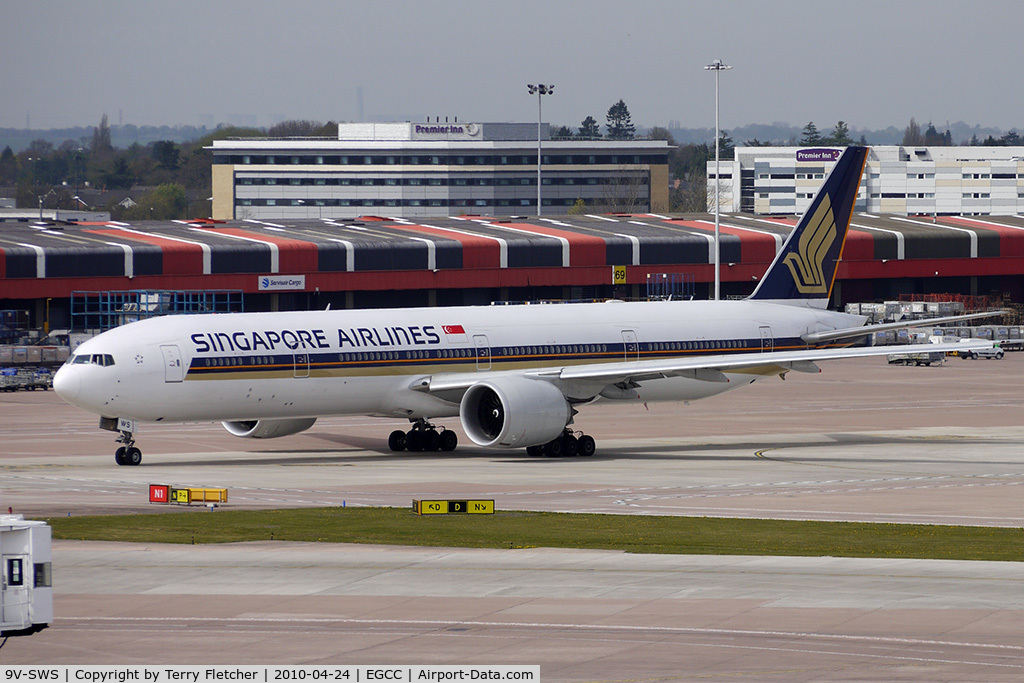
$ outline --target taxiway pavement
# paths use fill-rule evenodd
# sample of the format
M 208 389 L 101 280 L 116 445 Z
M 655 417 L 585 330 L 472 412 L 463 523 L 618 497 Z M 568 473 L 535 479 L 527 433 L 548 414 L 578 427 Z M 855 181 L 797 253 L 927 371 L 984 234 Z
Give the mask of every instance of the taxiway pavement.
M 485 551 L 273 543 L 176 547 L 58 541 L 55 545 L 56 622 L 45 633 L 8 643 L 0 655 L 2 663 L 539 663 L 543 680 L 604 681 L 744 676 L 758 680 L 1019 680 L 1024 674 L 1024 564 L 823 558 L 649 556 L 544 549 Z M 1024 526 L 1021 495 L 1024 478 L 1024 354 L 1009 354 L 1001 361 L 950 360 L 941 368 L 891 367 L 876 358 L 828 363 L 817 377 L 794 373 L 691 405 L 589 406 L 577 418 L 577 426 L 598 439 L 598 453 L 592 458 L 550 459 L 464 447 L 454 454 L 391 454 L 384 443 L 394 421 L 359 418 L 324 418 L 308 433 L 273 441 L 241 441 L 210 425 L 146 427 L 139 437 L 146 459 L 138 469 L 113 465 L 113 435 L 97 430 L 94 418 L 64 405 L 49 392 L 0 395 L 0 505 L 31 516 L 166 510 L 146 503 L 148 483 L 227 487 L 230 507 L 263 508 L 320 505 L 410 505 L 412 498 L 488 497 L 501 509 L 520 509 Z

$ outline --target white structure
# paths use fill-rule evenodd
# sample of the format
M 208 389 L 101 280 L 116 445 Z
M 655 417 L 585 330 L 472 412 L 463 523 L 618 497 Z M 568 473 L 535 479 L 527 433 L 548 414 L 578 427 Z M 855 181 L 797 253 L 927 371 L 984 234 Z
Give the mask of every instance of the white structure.
M 12 208 L 0 207 L 0 223 L 7 222 L 24 222 L 29 223 L 41 220 L 50 222 L 73 221 L 110 221 L 110 212 L 68 210 L 62 209 L 43 209 L 41 213 L 38 208 Z
M 31 634 L 47 627 L 53 619 L 53 596 L 51 584 L 51 529 L 45 522 L 24 520 L 21 515 L 0 515 L 0 570 L 2 574 L 0 597 L 0 637 Z
M 507 123 L 366 123 L 340 124 L 338 138 L 234 139 L 213 141 L 213 219 L 314 219 L 376 215 L 396 217 L 449 216 L 463 214 L 508 215 L 534 213 L 564 214 L 581 199 L 590 211 L 648 212 L 668 210 L 668 142 L 661 140 L 548 140 L 548 126 L 543 125 L 543 180 L 538 194 L 537 124 Z
M 963 215 L 1010 215 L 1024 213 L 1024 147 L 927 147 L 873 146 L 869 155 L 856 208 L 869 213 Z M 726 211 L 762 214 L 801 214 L 807 207 L 841 152 L 839 148 L 765 147 L 736 147 L 734 160 L 723 163 L 721 204 Z M 708 161 L 709 207 L 713 200 L 714 164 Z M 736 192 L 736 178 L 741 182 Z

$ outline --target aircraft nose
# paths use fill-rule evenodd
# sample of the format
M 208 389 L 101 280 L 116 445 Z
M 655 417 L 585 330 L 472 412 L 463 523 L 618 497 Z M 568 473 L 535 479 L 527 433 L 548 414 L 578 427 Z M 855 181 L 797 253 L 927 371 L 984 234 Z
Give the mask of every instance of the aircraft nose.
M 72 401 L 77 397 L 80 391 L 80 379 L 79 374 L 75 368 L 65 366 L 60 368 L 55 375 L 53 379 L 53 387 L 56 394 L 66 401 Z

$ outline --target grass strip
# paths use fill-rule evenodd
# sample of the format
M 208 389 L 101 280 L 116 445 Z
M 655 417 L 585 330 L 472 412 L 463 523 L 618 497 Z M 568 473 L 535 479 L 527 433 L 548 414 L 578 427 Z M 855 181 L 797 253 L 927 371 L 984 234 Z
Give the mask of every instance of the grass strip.
M 416 516 L 407 508 L 331 508 L 253 511 L 185 511 L 180 514 L 62 517 L 48 519 L 54 538 L 155 543 L 224 543 L 268 540 L 480 548 L 516 548 L 539 547 L 618 550 L 631 553 L 779 555 L 1024 561 L 1024 529 L 1010 528 L 690 517 L 571 514 L 536 512 L 500 512 L 493 515 Z

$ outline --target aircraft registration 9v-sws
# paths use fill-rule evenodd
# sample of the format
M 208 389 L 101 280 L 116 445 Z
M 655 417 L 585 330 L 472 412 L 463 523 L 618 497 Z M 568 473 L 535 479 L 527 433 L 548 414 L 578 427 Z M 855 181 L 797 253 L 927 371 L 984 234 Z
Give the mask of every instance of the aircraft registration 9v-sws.
M 457 416 L 466 435 L 480 447 L 525 448 L 533 455 L 591 455 L 597 448 L 593 438 L 572 430 L 579 407 L 598 400 L 632 402 L 692 400 L 716 395 L 764 377 L 795 371 L 818 372 L 815 361 L 892 353 L 893 347 L 847 347 L 869 333 L 911 324 L 864 326 L 865 317 L 826 310 L 867 155 L 867 147 L 850 147 L 843 153 L 808 210 L 779 251 L 754 293 L 745 300 L 626 302 L 168 316 L 136 322 L 103 333 L 81 345 L 53 379 L 56 392 L 69 403 L 99 415 L 101 427 L 120 432 L 117 464 L 140 464 L 142 456 L 134 438 L 138 422 L 222 421 L 229 432 L 240 437 L 271 438 L 305 431 L 321 416 L 361 414 L 410 420 L 412 429 L 392 431 L 387 444 L 394 451 L 453 450 L 458 443 L 455 431 L 437 429 L 430 420 Z M 964 344 L 930 345 L 930 352 L 965 348 Z

